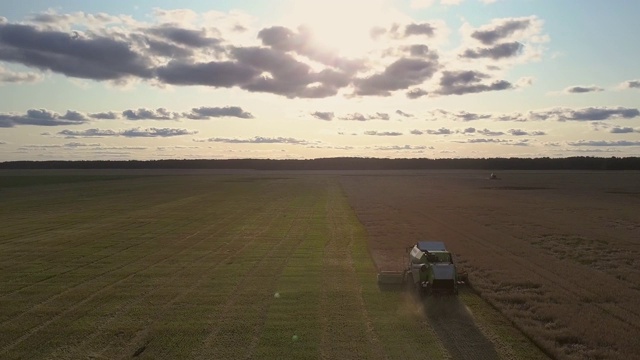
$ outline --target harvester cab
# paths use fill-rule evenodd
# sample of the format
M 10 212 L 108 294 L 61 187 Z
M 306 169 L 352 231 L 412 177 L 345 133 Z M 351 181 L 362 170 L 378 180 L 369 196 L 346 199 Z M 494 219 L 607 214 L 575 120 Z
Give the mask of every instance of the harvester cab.
M 413 246 L 406 248 L 406 252 L 404 258 L 404 270 L 400 271 L 380 271 L 378 274 L 378 284 L 381 289 L 387 289 L 402 286 L 406 289 L 420 294 L 421 296 L 436 293 L 449 293 L 458 294 L 458 284 L 467 283 L 467 273 L 456 268 L 453 256 L 446 248 L 443 242 L 427 241 L 419 241 Z
M 409 261 L 406 279 L 407 285 L 411 286 L 422 295 L 437 293 L 458 293 L 458 273 L 455 266 L 452 255 L 446 248 L 443 242 L 429 241 L 420 241 L 409 249 Z

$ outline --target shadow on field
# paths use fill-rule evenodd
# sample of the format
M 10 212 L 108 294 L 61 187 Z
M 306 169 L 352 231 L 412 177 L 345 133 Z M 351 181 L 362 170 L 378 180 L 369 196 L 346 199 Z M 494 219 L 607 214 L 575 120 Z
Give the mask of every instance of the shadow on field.
M 453 359 L 476 359 L 480 360 L 499 359 L 499 356 L 493 345 L 484 335 L 476 325 L 473 318 L 463 303 L 455 296 L 431 296 L 421 300 L 424 313 L 429 323 L 442 343 Z

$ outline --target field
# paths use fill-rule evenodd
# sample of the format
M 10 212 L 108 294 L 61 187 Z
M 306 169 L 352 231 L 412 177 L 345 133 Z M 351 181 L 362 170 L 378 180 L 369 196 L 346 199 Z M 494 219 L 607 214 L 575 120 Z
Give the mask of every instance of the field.
M 124 171 L 120 174 L 55 172 L 27 173 L 5 172 L 0 180 L 0 359 L 108 359 L 135 358 L 161 359 L 336 359 L 467 359 L 622 358 L 640 351 L 635 339 L 640 325 L 639 312 L 633 307 L 640 299 L 640 213 L 640 173 L 503 173 L 504 180 L 489 181 L 484 174 L 469 172 L 288 172 L 156 174 Z M 399 291 L 381 291 L 376 284 L 376 270 L 399 268 L 404 247 L 420 239 L 443 239 L 471 275 L 473 289 L 465 288 L 458 297 L 435 298 L 420 302 Z
M 560 359 L 629 359 L 640 353 L 640 309 L 640 172 L 507 172 L 500 174 L 501 180 L 488 180 L 487 175 L 475 172 L 450 172 L 405 173 L 388 176 L 372 175 L 344 176 L 341 181 L 351 203 L 368 232 L 372 255 L 380 268 L 395 268 L 403 245 L 409 245 L 417 238 L 444 240 L 469 272 L 474 289 L 487 301 L 504 314 L 548 353 Z

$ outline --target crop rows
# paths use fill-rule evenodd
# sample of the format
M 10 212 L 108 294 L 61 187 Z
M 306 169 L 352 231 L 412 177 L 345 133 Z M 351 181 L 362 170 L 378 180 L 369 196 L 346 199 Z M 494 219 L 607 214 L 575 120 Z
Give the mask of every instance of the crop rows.
M 345 358 L 382 359 L 456 358 L 431 323 L 422 305 L 400 292 L 380 292 L 375 282 L 376 271 L 367 246 L 367 235 L 347 201 L 336 176 L 215 176 L 124 177 L 120 179 L 62 182 L 29 181 L 30 186 L 2 189 L 10 209 L 0 209 L 4 219 L 0 231 L 0 359 L 55 359 L 120 358 L 268 359 L 272 358 L 323 359 Z M 485 333 L 494 336 L 491 309 L 478 303 L 471 305 L 488 325 Z M 508 355 L 511 348 L 499 351 L 500 356 Z

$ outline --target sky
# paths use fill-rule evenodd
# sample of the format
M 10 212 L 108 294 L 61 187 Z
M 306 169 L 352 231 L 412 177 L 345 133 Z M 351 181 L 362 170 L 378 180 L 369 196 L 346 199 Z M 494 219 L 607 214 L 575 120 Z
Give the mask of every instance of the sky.
M 640 32 L 640 1 L 563 0 L 309 0 L 167 1 L 3 0 L 0 4 L 0 161 L 31 160 L 105 160 L 370 157 L 389 158 L 478 158 L 497 157 L 640 156 L 640 44 L 634 39 Z

